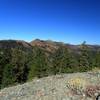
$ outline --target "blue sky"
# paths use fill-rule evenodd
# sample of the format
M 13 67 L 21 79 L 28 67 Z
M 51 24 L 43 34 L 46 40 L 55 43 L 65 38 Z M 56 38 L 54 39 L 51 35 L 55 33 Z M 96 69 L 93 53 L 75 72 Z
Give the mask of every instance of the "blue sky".
M 66 42 L 66 43 L 79 44 L 83 42 L 83 41 L 87 41 L 87 43 L 94 44 L 100 44 L 100 0 L 0 0 L 0 40 L 5 39 L 15 39 L 29 41 L 33 40 L 37 38 L 45 40 L 50 39 L 50 40 Z

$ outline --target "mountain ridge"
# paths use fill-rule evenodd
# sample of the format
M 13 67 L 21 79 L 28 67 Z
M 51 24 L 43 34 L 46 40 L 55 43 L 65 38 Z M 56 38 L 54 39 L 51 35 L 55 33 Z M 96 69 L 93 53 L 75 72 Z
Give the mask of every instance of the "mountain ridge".
M 79 51 L 80 49 L 80 45 L 82 44 L 78 45 L 75 45 L 62 42 L 58 42 L 50 40 L 44 40 L 36 39 L 30 42 L 27 42 L 23 40 L 0 40 L 0 48 L 16 48 L 18 46 L 22 46 L 26 48 L 27 49 L 32 49 L 33 46 L 36 46 L 41 48 L 47 51 L 48 52 L 53 52 L 59 48 L 61 46 L 66 47 L 72 50 L 73 51 Z M 100 50 L 100 45 L 96 45 L 86 44 L 88 48 L 94 51 Z

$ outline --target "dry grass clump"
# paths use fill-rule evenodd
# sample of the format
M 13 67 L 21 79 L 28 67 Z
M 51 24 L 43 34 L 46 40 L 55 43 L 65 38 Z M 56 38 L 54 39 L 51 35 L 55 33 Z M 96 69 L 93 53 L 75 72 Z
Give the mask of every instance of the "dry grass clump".
M 92 69 L 91 74 L 92 75 L 96 76 L 98 83 L 99 85 L 100 83 L 100 68 L 95 67 L 95 68 Z
M 87 83 L 88 85 L 87 81 L 88 82 L 86 79 L 79 77 L 75 77 L 75 78 L 68 80 L 67 85 L 67 87 L 73 91 L 77 94 L 83 94 L 84 88 L 85 90 Z
M 91 71 L 94 73 L 100 73 L 100 68 L 96 67 L 94 67 L 94 69 L 93 67 Z
M 70 90 L 74 92 L 74 94 L 79 95 L 81 95 L 87 97 L 96 98 L 99 94 L 100 96 L 100 85 L 94 84 L 96 85 L 91 84 L 89 81 L 84 78 L 80 77 L 74 77 L 74 78 L 67 81 L 67 86 Z

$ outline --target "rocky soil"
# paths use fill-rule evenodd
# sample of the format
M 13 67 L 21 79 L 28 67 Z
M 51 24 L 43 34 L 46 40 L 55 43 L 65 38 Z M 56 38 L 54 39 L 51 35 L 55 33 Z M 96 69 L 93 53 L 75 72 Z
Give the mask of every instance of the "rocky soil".
M 90 89 L 89 93 L 95 96 L 92 96 L 88 94 L 86 94 L 86 91 L 80 94 L 76 93 L 75 92 L 70 86 L 70 88 L 67 86 L 68 80 L 72 80 L 71 79 L 80 77 L 82 79 L 83 77 L 86 81 L 87 79 L 87 85 L 89 81 L 89 85 L 94 86 L 99 85 L 100 81 L 100 74 L 98 73 L 93 73 L 87 72 L 89 73 L 81 73 L 65 74 L 52 76 L 46 77 L 39 79 L 34 78 L 36 79 L 34 79 L 30 82 L 28 82 L 24 84 L 11 87 L 7 88 L 5 88 L 2 90 L 0 90 L 0 100 L 96 100 L 96 98 L 99 94 L 100 92 L 99 90 L 100 90 L 99 88 L 96 92 L 94 88 L 90 88 Z M 79 86 L 81 83 L 80 81 Z

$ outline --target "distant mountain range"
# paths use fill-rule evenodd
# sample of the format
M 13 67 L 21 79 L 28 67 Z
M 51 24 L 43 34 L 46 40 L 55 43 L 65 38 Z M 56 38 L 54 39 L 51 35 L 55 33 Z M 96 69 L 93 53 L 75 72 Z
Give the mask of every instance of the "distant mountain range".
M 7 49 L 11 48 L 15 48 L 19 47 L 17 46 L 22 47 L 27 50 L 27 49 L 30 50 L 31 50 L 33 46 L 35 46 L 40 47 L 40 48 L 45 50 L 49 52 L 52 52 L 56 50 L 60 47 L 62 47 L 60 46 L 66 47 L 72 51 L 74 51 L 75 52 L 80 50 L 80 45 L 74 45 L 61 42 L 57 42 L 49 40 L 44 41 L 46 40 L 44 40 L 36 39 L 30 42 L 26 42 L 22 40 L 0 40 L 0 48 L 9 48 Z M 93 51 L 97 51 L 100 50 L 100 45 L 91 45 L 87 44 L 87 47 Z

